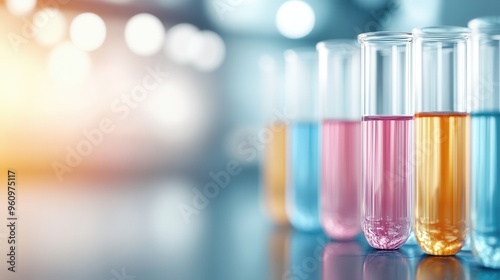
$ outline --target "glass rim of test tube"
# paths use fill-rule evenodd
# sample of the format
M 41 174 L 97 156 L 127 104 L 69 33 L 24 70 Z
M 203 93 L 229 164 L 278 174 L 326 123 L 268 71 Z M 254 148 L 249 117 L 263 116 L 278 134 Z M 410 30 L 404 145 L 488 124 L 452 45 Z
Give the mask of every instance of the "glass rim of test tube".
M 436 40 L 442 42 L 446 41 L 465 40 L 470 37 L 470 31 L 467 27 L 455 26 L 430 26 L 428 27 L 414 28 L 412 31 L 414 37 L 420 39 L 428 41 L 432 41 Z
M 342 51 L 346 51 L 346 53 L 350 53 L 354 50 L 358 50 L 359 48 L 358 42 L 354 39 L 328 39 L 330 40 L 326 40 L 318 42 L 316 46 L 317 51 L 330 50 Z
M 500 16 L 481 16 L 483 17 L 478 17 L 473 19 L 469 21 L 468 26 L 472 33 L 487 33 L 491 32 L 496 33 L 500 33 Z
M 404 44 L 412 42 L 413 38 L 412 33 L 408 32 L 390 31 L 378 31 L 374 32 L 369 32 L 358 35 L 358 40 L 361 44 L 366 43 L 372 43 L 383 44 L 385 43 L 390 44 L 394 44 L 399 43 Z

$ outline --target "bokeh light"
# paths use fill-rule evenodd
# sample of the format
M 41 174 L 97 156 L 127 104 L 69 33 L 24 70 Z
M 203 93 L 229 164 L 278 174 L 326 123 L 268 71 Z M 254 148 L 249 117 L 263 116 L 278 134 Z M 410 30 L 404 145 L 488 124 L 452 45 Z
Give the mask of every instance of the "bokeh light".
M 41 10 L 34 14 L 33 18 L 34 28 L 36 28 L 34 32 L 35 39 L 40 45 L 47 46 L 51 46 L 63 40 L 66 33 L 67 27 L 67 22 L 65 16 L 59 11 L 55 9 L 51 8 L 47 8 Z
M 98 49 L 103 43 L 106 37 L 106 27 L 105 23 L 102 18 L 97 15 L 93 13 L 82 13 L 75 18 L 72 22 L 70 28 L 70 36 L 73 43 L 79 48 L 86 51 L 92 51 Z
M 12 14 L 18 16 L 24 15 L 32 11 L 36 5 L 37 0 L 6 0 L 5 5 L 6 3 L 7 10 Z
M 193 58 L 190 53 L 186 47 L 189 43 L 191 39 L 197 35 L 199 31 L 198 28 L 190 24 L 183 23 L 174 26 L 167 31 L 166 36 L 165 53 L 169 59 L 176 63 L 181 64 L 188 64 Z
M 197 118 L 197 113 L 194 113 L 194 108 L 198 109 L 199 101 L 194 98 L 196 94 L 181 83 L 175 82 L 169 82 L 160 88 L 158 92 L 152 95 L 149 109 L 153 119 L 156 121 L 163 130 L 174 132 L 183 130 L 194 126 Z
M 164 43 L 165 30 L 161 21 L 156 17 L 150 14 L 142 13 L 134 16 L 127 22 L 125 30 L 125 40 L 127 45 L 131 51 L 138 55 L 145 56 L 149 56 L 158 52 L 162 47 Z
M 304 37 L 310 33 L 313 29 L 315 24 L 315 14 L 311 6 L 304 1 L 292 0 L 293 1 L 288 1 L 282 4 L 278 10 L 276 16 L 276 26 L 279 32 L 284 36 L 289 38 L 296 39 Z
M 56 82 L 63 85 L 75 85 L 83 82 L 90 72 L 91 66 L 91 59 L 87 53 L 79 49 L 70 42 L 65 42 L 56 46 L 51 52 L 49 56 L 48 67 L 49 73 L 52 79 Z
M 222 63 L 224 61 L 226 49 L 223 39 L 217 34 L 211 31 L 202 31 L 195 36 L 191 38 L 188 46 L 188 50 L 189 56 L 193 58 L 193 63 L 194 67 L 201 71 L 205 71 L 207 72 L 212 71 L 218 68 Z
M 201 89 L 187 76 L 176 74 L 175 78 L 170 79 L 164 83 L 147 98 L 147 106 L 144 107 L 144 111 L 155 130 L 164 140 L 165 145 L 169 145 L 176 148 L 176 151 L 184 151 L 191 152 L 206 136 L 207 131 L 211 128 L 212 113 L 209 99 Z

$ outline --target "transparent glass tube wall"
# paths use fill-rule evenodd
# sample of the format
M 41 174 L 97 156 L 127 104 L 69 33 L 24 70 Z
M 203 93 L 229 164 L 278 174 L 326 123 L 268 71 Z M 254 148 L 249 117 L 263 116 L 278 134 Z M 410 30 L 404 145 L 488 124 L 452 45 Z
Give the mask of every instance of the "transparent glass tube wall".
M 287 138 L 287 175 L 286 210 L 289 221 L 297 229 L 308 231 L 321 230 L 319 215 L 319 131 L 318 120 L 319 116 L 318 99 L 318 58 L 315 48 L 308 49 L 294 49 L 285 51 L 285 78 L 286 110 L 290 120 L 286 128 Z
M 359 211 L 361 164 L 361 136 L 360 75 L 359 71 L 360 53 L 358 42 L 354 40 L 331 40 L 317 43 L 319 57 L 319 76 L 321 115 L 321 202 L 321 224 L 326 234 L 333 239 L 351 239 L 357 236 L 361 231 L 359 220 L 360 215 Z
M 363 103 L 362 132 L 362 212 L 361 223 L 364 234 L 368 242 L 372 247 L 380 249 L 397 249 L 405 243 L 411 231 L 412 211 L 413 163 L 413 114 L 410 87 L 410 78 L 412 37 L 410 33 L 388 32 L 361 33 L 358 38 L 361 44 L 361 64 Z
M 471 39 L 472 45 L 472 89 L 470 99 L 471 111 L 471 238 L 474 254 L 483 265 L 492 268 L 500 268 L 500 132 L 500 17 L 484 17 L 473 19 L 468 23 L 472 33 Z
M 415 235 L 418 243 L 425 253 L 433 255 L 452 255 L 460 251 L 465 242 L 468 218 L 469 152 L 468 140 L 469 134 L 469 116 L 467 112 L 467 55 L 469 32 L 467 28 L 459 27 L 438 27 L 417 28 L 413 32 L 414 40 L 414 76 L 413 83 L 416 102 L 415 127 L 416 127 L 415 162 L 416 191 L 415 195 Z

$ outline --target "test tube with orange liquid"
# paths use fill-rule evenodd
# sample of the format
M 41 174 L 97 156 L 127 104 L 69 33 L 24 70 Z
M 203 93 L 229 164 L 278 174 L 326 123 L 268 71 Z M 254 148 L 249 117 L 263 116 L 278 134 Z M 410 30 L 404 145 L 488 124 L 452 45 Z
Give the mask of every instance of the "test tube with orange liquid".
M 416 181 L 415 221 L 414 228 L 417 241 L 425 253 L 433 255 L 453 255 L 460 251 L 465 242 L 467 229 L 468 213 L 469 165 L 469 115 L 467 111 L 467 55 L 469 32 L 467 28 L 457 27 L 429 27 L 413 30 L 414 42 L 413 84 L 416 98 L 415 131 L 416 136 L 415 159 Z

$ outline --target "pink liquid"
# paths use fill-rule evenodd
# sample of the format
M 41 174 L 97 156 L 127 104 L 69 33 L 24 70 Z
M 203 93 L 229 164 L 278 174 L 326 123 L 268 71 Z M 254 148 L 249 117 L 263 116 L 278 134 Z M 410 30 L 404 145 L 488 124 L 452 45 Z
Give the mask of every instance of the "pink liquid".
M 321 198 L 321 222 L 324 230 L 329 237 L 342 240 L 351 239 L 358 235 L 361 231 L 359 220 L 360 216 L 359 195 L 361 185 L 361 123 L 358 121 L 334 121 L 331 120 L 323 122 L 322 157 L 322 175 Z
M 362 199 L 362 226 L 365 237 L 371 246 L 378 249 L 397 249 L 405 243 L 410 233 L 411 228 L 412 212 L 411 206 L 414 162 L 413 157 L 413 116 L 378 117 L 364 117 L 362 123 L 362 149 L 363 165 L 362 186 L 363 190 Z

